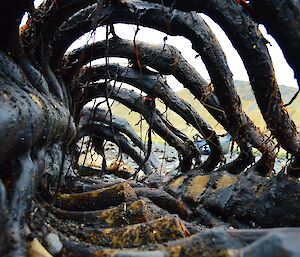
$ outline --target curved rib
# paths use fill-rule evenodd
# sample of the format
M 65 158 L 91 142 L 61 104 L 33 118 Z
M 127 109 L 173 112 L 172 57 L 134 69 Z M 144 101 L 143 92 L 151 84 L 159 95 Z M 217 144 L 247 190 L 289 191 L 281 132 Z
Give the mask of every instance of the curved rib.
M 294 156 L 296 162 L 291 164 L 288 169 L 288 173 L 293 176 L 300 177 L 300 161 L 296 161 L 300 159 L 300 135 L 294 123 L 291 119 L 283 104 L 270 55 L 265 44 L 265 40 L 257 27 L 257 25 L 250 16 L 245 13 L 235 0 L 224 1 L 212 0 L 197 1 L 193 0 L 189 1 L 177 1 L 174 5 L 172 0 L 166 0 L 163 4 L 186 11 L 197 11 L 206 13 L 220 25 L 238 52 L 243 61 L 249 76 L 252 88 L 257 102 L 267 126 L 283 148 Z M 148 0 L 144 2 L 158 2 Z
M 118 144 L 121 150 L 122 151 L 128 155 L 139 165 L 144 164 L 142 168 L 146 175 L 147 174 L 151 174 L 152 172 L 149 162 L 144 163 L 144 160 L 136 150 L 122 134 L 117 131 L 113 131 L 110 127 L 96 123 L 92 123 L 94 124 L 86 124 L 82 126 L 79 130 L 78 139 L 82 138 L 84 136 L 92 136 L 98 138 L 104 138 L 117 144 Z
M 116 64 L 111 64 L 104 66 L 98 66 L 86 67 L 81 73 L 79 80 L 84 83 L 88 81 L 96 81 L 100 79 L 105 79 L 107 75 L 107 71 L 109 72 L 112 79 L 129 84 L 141 90 L 150 95 L 160 98 L 166 106 L 183 118 L 187 123 L 193 125 L 206 140 L 211 150 L 210 156 L 201 166 L 204 170 L 211 171 L 216 167 L 223 158 L 221 145 L 220 144 L 216 133 L 201 117 L 193 107 L 185 101 L 177 96 L 175 92 L 170 88 L 164 79 L 159 75 L 144 69 L 142 74 L 137 70 L 120 66 Z
M 81 110 L 81 115 L 79 124 L 79 128 L 87 124 L 92 124 L 95 122 L 99 122 L 103 123 L 107 125 L 111 124 L 118 131 L 123 133 L 128 136 L 131 141 L 137 146 L 146 154 L 147 152 L 147 147 L 142 140 L 136 133 L 129 123 L 126 120 L 114 115 L 113 114 L 111 120 L 108 111 L 104 109 L 98 108 L 96 110 L 92 108 L 86 108 L 86 107 Z M 158 169 L 162 166 L 161 165 L 159 161 L 156 157 L 154 153 L 151 151 L 151 156 L 150 154 L 149 160 L 154 168 Z
M 164 139 L 167 143 L 175 148 L 183 157 L 183 161 L 181 162 L 181 166 L 184 171 L 190 169 L 192 163 L 192 159 L 195 157 L 196 147 L 189 139 L 184 141 L 180 138 L 176 129 L 166 125 L 166 122 L 159 111 L 155 107 L 152 103 L 149 104 L 144 98 L 132 90 L 130 90 L 123 88 L 115 88 L 111 86 L 98 83 L 94 83 L 89 87 L 85 88 L 79 100 L 83 104 L 95 98 L 100 97 L 105 97 L 108 91 L 108 97 L 117 101 L 123 104 L 133 111 L 140 113 L 155 132 Z

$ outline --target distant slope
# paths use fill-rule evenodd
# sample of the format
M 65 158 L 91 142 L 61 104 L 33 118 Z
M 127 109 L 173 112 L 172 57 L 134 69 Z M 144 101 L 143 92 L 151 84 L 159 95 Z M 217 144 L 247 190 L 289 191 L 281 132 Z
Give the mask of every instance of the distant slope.
M 235 81 L 236 88 L 240 96 L 242 101 L 243 107 L 246 112 L 255 123 L 257 125 L 261 128 L 265 128 L 266 127 L 256 103 L 255 98 L 250 85 L 249 82 L 241 81 Z M 287 109 L 291 117 L 295 122 L 297 127 L 300 127 L 300 94 Z M 292 98 L 297 91 L 297 88 L 288 87 L 280 84 L 280 90 L 284 103 L 288 103 Z
M 258 127 L 259 126 L 262 130 L 266 130 L 266 126 L 261 115 L 256 103 L 252 90 L 248 82 L 244 81 L 235 81 L 235 85 L 239 95 L 241 97 L 243 108 L 245 111 Z M 180 97 L 190 103 L 200 114 L 204 120 L 205 120 L 219 133 L 223 133 L 224 131 L 220 125 L 216 122 L 204 108 L 194 97 L 187 89 L 184 89 L 176 92 Z M 121 117 L 127 118 L 130 123 L 140 135 L 140 125 L 136 126 L 140 119 L 140 115 L 134 112 L 130 113 L 130 110 L 125 107 L 121 104 L 115 103 L 112 108 L 114 114 Z M 186 122 L 180 117 L 171 111 L 169 109 L 166 113 L 169 120 L 179 129 L 183 132 L 191 136 L 197 133 L 197 131 L 186 124 Z M 300 95 L 296 99 L 287 109 L 297 126 L 300 127 Z M 285 103 L 289 102 L 290 100 L 297 91 L 297 89 L 285 86 L 280 86 L 280 90 Z M 164 105 L 157 100 L 157 105 L 161 112 L 165 111 Z M 142 132 L 143 137 L 148 127 L 145 121 L 143 121 Z

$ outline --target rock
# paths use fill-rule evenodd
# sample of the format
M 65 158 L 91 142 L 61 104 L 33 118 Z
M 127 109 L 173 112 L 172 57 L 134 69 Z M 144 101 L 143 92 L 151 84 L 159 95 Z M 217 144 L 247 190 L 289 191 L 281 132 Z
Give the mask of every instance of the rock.
M 241 250 L 237 256 L 252 257 L 263 257 L 267 256 L 278 257 L 296 257 L 300 256 L 300 239 L 299 232 L 276 232 L 268 234 L 257 240 L 253 243 Z
M 38 240 L 39 239 L 35 238 L 30 242 L 28 249 L 27 250 L 27 256 L 30 257 L 53 257 L 43 246 Z
M 53 233 L 49 233 L 45 238 L 46 246 L 47 244 L 47 249 L 51 254 L 55 256 L 59 254 L 61 251 L 63 247 L 63 245 L 60 240 L 57 234 Z
M 124 164 L 123 161 L 115 160 L 108 165 L 107 171 L 121 178 L 128 179 L 133 176 L 135 172 L 133 168 Z

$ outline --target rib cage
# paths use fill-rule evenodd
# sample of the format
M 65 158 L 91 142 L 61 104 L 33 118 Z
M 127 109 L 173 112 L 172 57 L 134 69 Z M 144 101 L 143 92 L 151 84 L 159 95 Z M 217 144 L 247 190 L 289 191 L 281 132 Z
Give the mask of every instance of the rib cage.
M 209 0 L 199 1 L 145 1 L 139 0 L 113 1 L 46 0 L 35 9 L 32 0 L 1 2 L 0 19 L 4 25 L 0 41 L 0 101 L 1 105 L 0 124 L 0 227 L 3 232 L 0 236 L 0 256 L 35 256 L 33 251 L 43 252 L 37 240 L 43 241 L 47 233 L 52 230 L 59 235 L 64 247 L 60 256 L 208 256 L 227 255 L 231 256 L 275 253 L 276 248 L 266 250 L 262 247 L 266 241 L 275 246 L 278 240 L 283 243 L 277 246 L 289 256 L 296 251 L 298 228 L 267 230 L 271 227 L 298 227 L 299 223 L 300 136 L 283 103 L 266 43 L 257 26 L 263 23 L 280 46 L 297 79 L 299 78 L 299 5 L 292 0 L 228 1 Z M 138 165 L 148 177 L 144 183 L 116 179 L 109 184 L 98 179 L 78 177 L 78 143 L 83 135 L 87 135 L 95 150 L 103 155 L 103 139 L 115 142 L 121 151 L 126 152 Z M 197 12 L 207 14 L 224 30 L 243 61 L 258 105 L 271 135 L 264 134 L 243 111 L 225 55 L 213 32 Z M 144 42 L 125 40 L 115 34 L 113 27 L 116 23 L 133 24 L 184 37 L 191 41 L 193 49 L 201 56 L 211 78 L 211 84 L 205 81 L 174 46 L 165 44 L 154 46 Z M 232 162 L 224 165 L 221 145 L 215 131 L 188 103 L 178 97 L 163 79 L 162 75 L 172 75 L 199 100 L 210 113 L 232 136 L 240 148 L 240 155 Z M 100 96 L 116 100 L 142 116 L 149 125 L 147 146 L 127 125 L 125 121 L 108 112 L 107 117 L 95 119 L 98 109 L 86 110 L 84 104 Z M 177 150 L 180 158 L 179 173 L 166 175 L 163 184 L 157 182 L 157 173 L 150 174 L 159 166 L 151 149 L 153 131 Z M 155 106 L 156 98 L 175 111 L 204 137 L 212 152 L 206 162 L 200 163 L 201 155 L 193 141 L 171 124 Z M 67 52 L 68 47 L 83 34 L 94 30 L 99 26 L 106 26 L 107 39 Z M 292 155 L 285 168 L 277 174 L 272 173 L 278 145 Z M 126 58 L 131 64 L 130 68 L 108 63 L 110 57 Z M 128 83 L 147 95 L 137 94 L 125 88 L 117 88 L 114 81 Z M 90 62 L 104 57 L 106 64 L 102 66 L 91 65 Z M 28 22 L 21 28 L 20 21 L 26 11 L 29 15 Z M 261 152 L 261 158 L 255 163 L 252 148 Z M 227 230 L 231 226 L 246 230 Z M 207 229 L 223 225 L 223 229 Z M 139 147 L 143 153 L 136 151 L 135 146 Z

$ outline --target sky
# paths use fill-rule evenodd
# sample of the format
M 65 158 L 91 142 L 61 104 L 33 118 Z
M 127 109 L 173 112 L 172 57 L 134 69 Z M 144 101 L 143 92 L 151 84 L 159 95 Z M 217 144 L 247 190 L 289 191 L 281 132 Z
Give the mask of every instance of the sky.
M 241 59 L 229 40 L 226 35 L 219 26 L 208 17 L 202 14 L 201 15 L 212 29 L 220 43 L 226 55 L 229 66 L 233 74 L 233 79 L 247 81 L 249 80 L 248 76 Z M 278 83 L 284 85 L 292 87 L 297 87 L 297 81 L 295 80 L 293 71 L 287 63 L 283 55 L 281 50 L 275 40 L 267 33 L 265 28 L 260 24 L 260 29 L 265 37 L 270 43 L 268 47 L 273 63 Z M 209 81 L 209 75 L 200 57 L 196 58 L 197 54 L 192 48 L 190 41 L 182 37 L 168 36 L 166 43 L 176 46 L 188 61 L 200 74 L 204 78 Z M 155 44 L 162 44 L 166 34 L 147 28 L 141 27 L 137 35 L 137 40 L 144 41 Z M 105 28 L 97 28 L 95 36 L 91 38 L 90 34 L 85 35 L 75 42 L 73 44 L 69 49 L 69 51 L 75 48 L 83 45 L 87 43 L 92 43 L 97 40 L 103 40 L 105 37 Z M 117 24 L 115 27 L 116 34 L 120 37 L 126 39 L 133 39 L 135 34 L 136 26 L 134 25 Z M 175 80 L 172 76 L 168 76 L 168 83 L 174 90 L 178 90 L 182 88 L 181 84 Z M 118 62 L 125 64 L 128 63 L 121 59 L 115 58 L 111 58 L 109 63 Z M 36 0 L 34 5 L 38 6 L 43 0 Z

